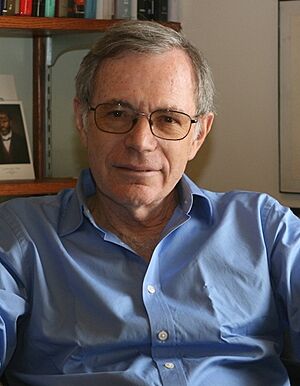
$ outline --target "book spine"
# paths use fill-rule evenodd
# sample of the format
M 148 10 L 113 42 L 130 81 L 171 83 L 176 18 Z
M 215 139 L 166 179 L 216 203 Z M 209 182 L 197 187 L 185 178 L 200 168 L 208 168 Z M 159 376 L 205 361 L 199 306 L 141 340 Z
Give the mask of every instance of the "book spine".
M 23 16 L 31 16 L 32 14 L 33 1 L 31 0 L 20 0 L 20 15 Z
M 167 21 L 168 19 L 168 0 L 155 0 L 154 5 L 154 20 L 159 21 Z
M 0 15 L 3 15 L 3 11 L 5 7 L 4 0 L 0 0 Z
M 80 18 L 84 17 L 84 14 L 85 0 L 74 0 L 74 17 L 76 17 Z
M 39 17 L 43 17 L 45 12 L 45 0 L 33 0 L 32 15 L 33 16 Z
M 137 6 L 138 1 L 136 0 L 131 0 L 131 19 L 136 20 L 137 18 L 137 12 L 138 4 Z
M 96 4 L 96 14 L 95 18 L 98 19 L 104 19 L 104 13 L 103 4 L 103 0 L 95 0 Z
M 5 16 L 14 16 L 19 14 L 19 0 L 0 0 L 0 15 Z
M 55 7 L 55 16 L 58 17 L 67 17 L 68 15 L 68 0 L 56 0 Z
M 55 15 L 55 0 L 45 0 L 44 15 L 46 17 L 54 17 Z
M 84 11 L 84 17 L 87 18 L 96 18 L 96 0 L 85 0 Z
M 1 10 L 0 14 L 4 16 L 8 15 L 7 14 L 7 9 L 8 5 L 7 4 L 7 0 L 3 0 L 1 4 Z
M 7 13 L 6 13 L 8 16 L 12 16 L 16 15 L 16 4 L 15 0 L 7 0 Z
M 106 19 L 112 19 L 114 14 L 114 0 L 103 0 L 103 18 Z
M 15 0 L 15 15 L 19 15 L 20 11 L 20 0 Z
M 68 0 L 67 16 L 68 17 L 74 17 L 74 14 L 75 10 L 74 12 L 75 7 L 74 2 L 73 0 Z
M 154 17 L 154 0 L 138 0 L 138 4 L 137 15 L 138 19 L 143 20 L 152 20 Z
M 168 21 L 178 22 L 179 20 L 179 1 L 177 0 L 168 0 Z
M 130 19 L 131 17 L 131 0 L 115 0 L 114 3 L 114 18 L 119 19 Z

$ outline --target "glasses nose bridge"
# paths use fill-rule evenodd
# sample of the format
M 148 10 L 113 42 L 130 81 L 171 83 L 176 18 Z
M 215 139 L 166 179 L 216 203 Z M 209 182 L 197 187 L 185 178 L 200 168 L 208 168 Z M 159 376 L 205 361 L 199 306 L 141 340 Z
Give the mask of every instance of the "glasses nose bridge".
M 151 113 L 141 112 L 137 111 L 136 113 L 136 117 L 133 120 L 133 125 L 134 127 L 140 117 L 145 117 L 148 121 L 151 131 L 152 131 L 152 120 L 151 122 L 152 111 Z

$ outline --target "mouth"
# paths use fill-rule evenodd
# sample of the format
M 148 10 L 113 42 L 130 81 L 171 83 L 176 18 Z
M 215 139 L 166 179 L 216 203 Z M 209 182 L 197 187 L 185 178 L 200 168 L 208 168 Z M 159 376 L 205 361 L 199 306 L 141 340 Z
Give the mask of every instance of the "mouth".
M 135 173 L 137 174 L 142 173 L 156 173 L 160 170 L 158 168 L 152 167 L 148 165 L 139 165 L 127 164 L 123 164 L 121 165 L 114 165 L 114 167 L 119 169 L 121 171 Z

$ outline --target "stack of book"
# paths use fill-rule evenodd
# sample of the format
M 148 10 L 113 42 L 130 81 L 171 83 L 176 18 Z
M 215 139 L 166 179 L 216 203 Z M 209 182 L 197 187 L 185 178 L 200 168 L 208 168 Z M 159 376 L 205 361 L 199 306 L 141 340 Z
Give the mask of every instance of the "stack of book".
M 0 0 L 0 14 L 3 16 L 17 16 L 15 15 L 24 16 L 57 17 L 84 17 L 85 0 Z
M 99 19 L 137 19 L 146 20 L 169 21 L 178 21 L 178 4 L 179 0 L 0 0 L 0 15 L 5 16 L 13 16 L 17 15 L 24 16 L 55 17 L 77 17 Z

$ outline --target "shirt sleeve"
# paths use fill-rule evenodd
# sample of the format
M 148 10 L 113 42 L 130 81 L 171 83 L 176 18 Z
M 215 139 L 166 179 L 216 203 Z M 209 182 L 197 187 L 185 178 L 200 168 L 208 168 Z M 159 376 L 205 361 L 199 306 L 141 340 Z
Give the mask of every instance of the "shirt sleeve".
M 3 373 L 4 369 L 11 358 L 16 346 L 16 342 L 17 326 L 28 307 L 25 285 L 22 276 L 23 264 L 22 260 L 23 254 L 23 248 L 21 240 L 21 233 L 17 232 L 17 226 L 13 228 L 13 220 L 6 221 L 7 217 L 5 211 L 1 210 L 0 221 L 0 373 Z
M 268 212 L 265 225 L 265 231 L 266 243 L 268 250 L 271 278 L 279 315 L 281 322 L 283 331 L 284 349 L 282 356 L 287 360 L 300 363 L 300 219 L 293 214 L 291 210 L 282 206 L 278 202 L 273 202 Z

